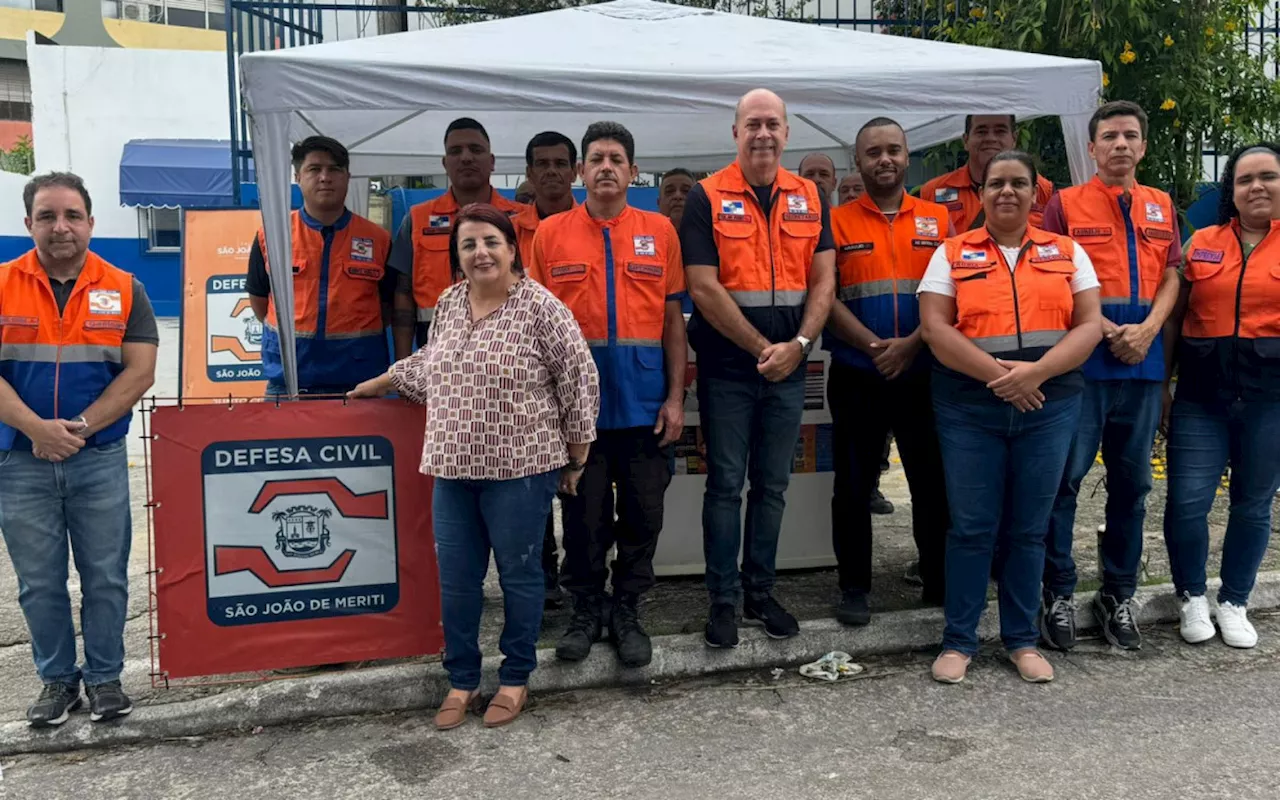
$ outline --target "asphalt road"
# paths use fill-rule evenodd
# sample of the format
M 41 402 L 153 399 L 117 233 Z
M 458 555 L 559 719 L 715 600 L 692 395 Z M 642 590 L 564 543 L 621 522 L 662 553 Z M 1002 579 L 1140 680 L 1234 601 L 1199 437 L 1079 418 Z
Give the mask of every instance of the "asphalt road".
M 1280 798 L 1280 714 L 1275 713 L 1280 675 L 1280 616 L 1258 618 L 1262 645 L 1254 651 L 1232 651 L 1216 640 L 1200 647 L 1184 646 L 1170 627 L 1149 631 L 1141 654 L 1114 653 L 1097 643 L 1086 643 L 1068 657 L 1054 656 L 1059 680 L 1041 687 L 1021 683 L 1005 660 L 992 651 L 975 662 L 968 683 L 950 688 L 927 679 L 928 654 L 867 662 L 865 677 L 835 685 L 766 672 L 630 690 L 582 692 L 541 698 L 521 720 L 505 730 L 485 731 L 476 718 L 453 732 L 436 733 L 426 715 L 401 715 L 328 721 L 323 724 L 104 751 L 21 757 L 4 762 L 0 798 L 206 798 L 248 800 L 255 798 L 662 798 L 1048 798 L 1052 799 Z

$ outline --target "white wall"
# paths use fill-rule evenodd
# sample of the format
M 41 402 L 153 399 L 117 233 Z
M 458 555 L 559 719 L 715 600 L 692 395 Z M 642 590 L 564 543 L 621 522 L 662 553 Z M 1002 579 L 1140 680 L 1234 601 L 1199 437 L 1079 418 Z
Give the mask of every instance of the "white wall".
M 156 138 L 228 139 L 230 132 L 225 54 L 217 52 L 95 48 L 28 45 L 27 53 L 31 79 L 36 171 L 69 170 L 82 176 L 95 201 L 95 237 L 138 237 L 138 210 L 119 206 L 119 163 L 124 144 L 131 139 Z M 0 234 L 8 234 L 12 214 L 7 196 L 0 198 Z M 20 227 L 22 213 L 16 215 Z

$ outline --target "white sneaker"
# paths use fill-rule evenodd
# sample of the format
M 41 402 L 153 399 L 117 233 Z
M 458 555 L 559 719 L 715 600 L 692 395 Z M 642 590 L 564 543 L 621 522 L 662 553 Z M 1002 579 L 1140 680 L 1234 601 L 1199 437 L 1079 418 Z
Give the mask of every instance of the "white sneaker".
M 1210 617 L 1210 610 L 1207 598 L 1203 595 L 1193 597 L 1184 592 L 1184 599 L 1180 608 L 1180 632 L 1185 641 L 1192 644 L 1196 644 L 1209 640 L 1215 636 L 1216 631 Z
M 1230 646 L 1238 648 L 1254 648 L 1257 643 L 1257 634 L 1255 628 L 1247 619 L 1247 607 L 1242 605 L 1238 606 L 1228 602 L 1223 602 L 1218 605 L 1217 621 L 1224 643 Z

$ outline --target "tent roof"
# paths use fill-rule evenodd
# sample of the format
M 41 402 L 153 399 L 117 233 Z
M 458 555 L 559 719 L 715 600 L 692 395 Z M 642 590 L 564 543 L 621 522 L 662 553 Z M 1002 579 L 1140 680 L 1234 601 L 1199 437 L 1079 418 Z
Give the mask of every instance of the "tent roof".
M 288 135 L 293 141 L 318 132 L 338 138 L 352 150 L 354 174 L 439 174 L 444 128 L 457 116 L 474 116 L 488 128 L 500 172 L 523 172 L 525 143 L 536 132 L 554 127 L 576 140 L 589 123 L 606 117 L 624 123 L 636 136 L 638 164 L 647 171 L 677 166 L 713 170 L 734 159 L 730 127 L 737 98 L 756 85 L 774 89 L 787 103 L 792 125 L 786 163 L 793 167 L 806 153 L 824 150 L 848 167 L 846 147 L 863 121 L 887 113 L 905 126 L 913 149 L 958 137 L 966 113 L 1014 113 L 1020 117 L 1088 114 L 1096 107 L 1102 71 L 1097 62 L 957 45 L 704 10 L 644 0 L 616 1 L 488 22 L 250 54 L 241 57 L 243 96 L 251 115 L 288 113 Z

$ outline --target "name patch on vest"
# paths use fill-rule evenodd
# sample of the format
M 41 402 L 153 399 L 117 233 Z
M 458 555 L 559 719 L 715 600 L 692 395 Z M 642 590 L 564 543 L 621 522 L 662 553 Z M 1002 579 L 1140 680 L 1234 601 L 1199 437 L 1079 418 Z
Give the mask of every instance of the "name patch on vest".
M 372 238 L 353 237 L 351 241 L 351 248 L 349 257 L 353 260 L 364 262 L 373 262 L 374 242 Z
M 782 217 L 784 221 L 815 222 L 820 220 L 820 215 L 809 213 L 799 213 L 785 212 Z
M 651 235 L 635 235 L 633 238 L 633 246 L 634 254 L 638 256 L 656 256 L 656 250 L 655 237 Z
M 39 328 L 39 320 L 35 317 L 29 317 L 6 315 L 0 315 L 0 326 L 30 327 L 35 328 Z
M 116 320 L 91 320 L 85 321 L 84 328 L 87 330 L 111 330 L 124 331 L 128 328 L 125 322 Z
M 719 213 L 716 220 L 729 222 L 748 223 L 752 223 L 753 219 L 753 216 L 748 214 L 735 214 Z
M 89 309 L 91 314 L 108 315 L 118 315 L 122 313 L 122 301 L 119 290 L 90 289 L 88 296 Z
M 1085 238 L 1094 237 L 1108 237 L 1112 235 L 1112 227 L 1092 227 L 1072 228 L 1071 233 L 1072 237 L 1081 237 Z
M 353 277 L 368 279 L 377 279 L 381 278 L 381 271 L 375 267 L 364 267 L 348 265 L 346 269 L 347 274 Z
M 938 240 L 934 239 L 912 239 L 911 244 L 913 247 L 920 248 L 936 248 L 939 244 Z
M 1172 231 L 1157 228 L 1145 227 L 1142 230 L 1147 237 L 1152 239 L 1172 241 L 1173 237 Z
M 1190 256 L 1190 260 L 1200 261 L 1208 263 L 1220 263 L 1224 260 L 1225 251 L 1221 250 L 1213 250 L 1197 248 L 1193 250 Z
M 630 274 L 640 277 L 647 278 L 661 278 L 663 275 L 663 268 L 659 266 L 655 265 L 631 262 L 626 263 L 626 271 Z
M 569 276 L 587 274 L 587 264 L 572 264 L 570 265 L 563 265 L 550 268 L 550 276 L 553 278 L 563 278 Z
M 933 217 L 916 217 L 914 221 L 916 234 L 919 237 L 929 237 L 938 238 L 940 234 L 940 228 L 938 219 Z
M 1165 215 L 1163 210 L 1159 203 L 1147 202 L 1145 205 L 1145 210 L 1146 222 L 1165 223 L 1166 221 Z
M 840 252 L 844 253 L 851 252 L 870 252 L 874 250 L 874 242 L 859 242 L 840 246 Z

